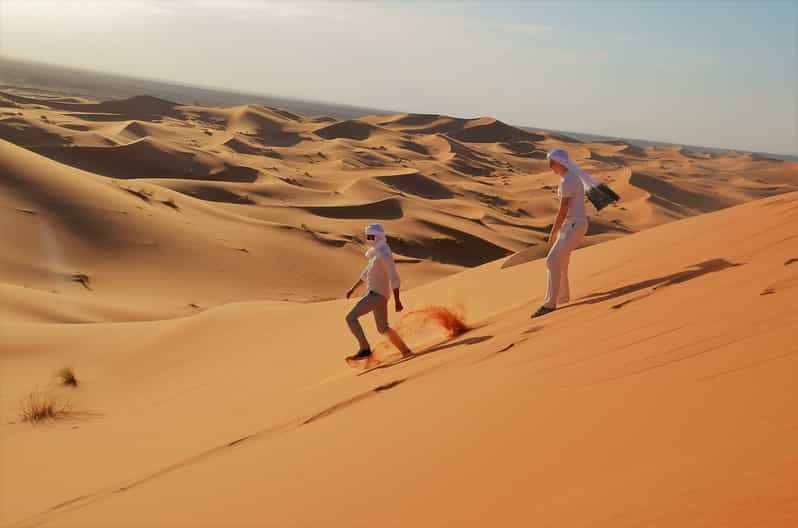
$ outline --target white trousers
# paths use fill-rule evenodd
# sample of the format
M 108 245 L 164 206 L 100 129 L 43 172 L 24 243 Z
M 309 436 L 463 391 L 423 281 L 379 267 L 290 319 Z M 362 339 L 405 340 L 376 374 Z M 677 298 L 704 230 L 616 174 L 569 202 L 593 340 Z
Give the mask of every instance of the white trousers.
M 588 226 L 587 219 L 566 219 L 559 232 L 556 240 L 549 252 L 546 261 L 548 272 L 548 281 L 547 292 L 543 306 L 550 308 L 556 308 L 558 304 L 568 303 L 570 299 L 570 290 L 568 276 L 568 269 L 571 252 L 579 245 L 586 233 Z

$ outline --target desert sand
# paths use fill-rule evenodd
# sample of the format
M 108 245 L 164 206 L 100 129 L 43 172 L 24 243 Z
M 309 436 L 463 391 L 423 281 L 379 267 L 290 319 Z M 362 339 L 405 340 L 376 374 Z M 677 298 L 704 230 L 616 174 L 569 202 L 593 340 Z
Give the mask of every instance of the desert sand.
M 624 201 L 593 217 L 586 243 L 594 244 L 678 219 L 797 189 L 795 178 L 798 163 L 764 159 L 744 154 L 713 156 L 692 153 L 678 147 L 644 149 L 617 142 L 585 143 L 547 133 L 529 133 L 490 118 L 460 119 L 434 115 L 367 116 L 357 120 L 335 121 L 322 116 L 302 117 L 283 110 L 250 105 L 223 109 L 188 106 L 145 96 L 103 102 L 0 91 L 0 131 L 3 179 L 0 194 L 3 234 L 15 251 L 0 257 L 5 294 L 0 301 L 0 313 L 9 319 L 45 322 L 108 322 L 184 316 L 212 306 L 247 300 L 316 301 L 338 298 L 362 263 L 362 227 L 376 220 L 385 224 L 408 284 L 419 285 L 519 252 L 533 260 L 547 252 L 545 241 L 556 209 L 556 176 L 547 169 L 545 150 L 566 146 L 576 161 L 620 192 Z
M 181 105 L 148 97 L 102 102 L 5 91 L 0 102 L 0 224 L 6 248 L 0 258 L 0 468 L 0 523 L 10 527 L 57 526 L 794 526 L 798 521 L 798 346 L 795 337 L 798 320 L 798 164 L 742 154 L 704 155 L 677 148 L 638 148 L 617 142 L 585 143 L 547 133 L 528 133 L 489 118 L 465 119 L 424 115 L 369 116 L 342 122 L 263 107 L 209 108 Z M 342 319 L 352 302 L 340 298 L 363 264 L 362 225 L 375 220 L 387 225 L 405 283 L 406 314 L 390 316 L 417 355 L 396 365 L 370 323 L 365 326 L 386 365 L 362 373 L 342 362 L 355 346 Z M 545 288 L 544 238 L 557 206 L 544 152 L 559 145 L 623 196 L 621 203 L 593 216 L 588 240 L 571 258 L 573 303 L 541 319 L 529 320 Z M 25 401 L 35 391 L 67 407 L 58 418 L 30 424 L 19 416 Z M 435 314 L 457 312 L 469 328 L 451 336 Z M 76 374 L 76 388 L 59 383 L 55 373 L 67 366 Z

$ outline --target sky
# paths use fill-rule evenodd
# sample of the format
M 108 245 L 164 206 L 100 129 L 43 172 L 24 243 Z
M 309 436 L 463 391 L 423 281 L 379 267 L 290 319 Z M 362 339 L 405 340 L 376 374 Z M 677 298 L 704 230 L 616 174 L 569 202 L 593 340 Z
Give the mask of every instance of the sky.
M 0 0 L 0 54 L 6 57 L 228 90 L 417 113 L 438 113 L 464 117 L 493 116 L 515 125 L 706 146 L 798 155 L 798 0 L 659 2 L 653 0 L 610 2 L 592 0 L 556 2 L 532 1 L 279 2 L 236 0 L 83 0 Z

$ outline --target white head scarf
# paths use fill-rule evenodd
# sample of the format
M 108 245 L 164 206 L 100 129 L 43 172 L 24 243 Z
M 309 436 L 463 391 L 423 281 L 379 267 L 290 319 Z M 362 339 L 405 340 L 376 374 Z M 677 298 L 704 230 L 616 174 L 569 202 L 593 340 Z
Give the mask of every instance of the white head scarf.
M 547 159 L 556 161 L 565 167 L 568 171 L 573 173 L 579 177 L 585 190 L 586 191 L 601 184 L 600 182 L 578 167 L 575 163 L 571 161 L 567 153 L 564 149 L 554 149 L 547 154 Z
M 368 225 L 365 229 L 366 239 L 366 243 L 371 246 L 366 252 L 365 254 L 367 258 L 371 258 L 378 249 L 384 246 L 387 246 L 386 234 L 384 228 L 378 223 Z M 373 235 L 375 240 L 369 240 L 367 235 Z

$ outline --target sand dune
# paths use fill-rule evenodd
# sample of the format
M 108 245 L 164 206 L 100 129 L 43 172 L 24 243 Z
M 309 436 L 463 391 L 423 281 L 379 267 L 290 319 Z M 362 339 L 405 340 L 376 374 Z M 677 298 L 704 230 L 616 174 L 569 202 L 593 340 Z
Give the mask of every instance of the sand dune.
M 454 193 L 446 186 L 438 182 L 415 171 L 406 174 L 390 175 L 378 177 L 379 180 L 405 193 L 419 196 L 426 199 L 437 200 L 448 199 L 454 197 Z
M 487 155 L 483 154 L 461 142 L 448 136 L 442 136 L 448 144 L 451 155 L 447 165 L 455 171 L 468 175 L 475 176 L 488 176 L 494 174 L 497 169 L 497 163 Z
M 0 94 L 0 234 L 6 246 L 0 257 L 0 459 L 0 525 L 5 526 L 453 526 L 792 526 L 798 523 L 798 415 L 796 326 L 798 322 L 798 164 L 738 153 L 704 156 L 679 147 L 639 149 L 621 141 L 583 142 L 555 134 L 521 131 L 491 118 L 464 119 L 438 115 L 374 115 L 341 122 L 260 106 L 200 107 L 145 96 L 101 102 L 8 89 Z M 404 285 L 405 315 L 390 318 L 417 354 L 408 360 L 358 374 L 342 361 L 355 348 L 343 318 L 353 301 L 341 298 L 364 264 L 362 226 L 378 219 L 387 227 Z M 573 302 L 543 319 L 528 319 L 544 293 L 546 237 L 556 210 L 556 176 L 549 172 L 544 152 L 563 145 L 582 166 L 620 193 L 623 201 L 592 216 L 588 238 L 572 259 Z M 34 425 L 19 417 L 31 394 L 51 399 L 58 418 Z M 390 349 L 369 323 L 365 325 L 379 357 L 391 362 Z M 67 386 L 57 372 L 68 366 L 77 383 Z
M 258 171 L 251 167 L 231 166 L 212 155 L 198 156 L 188 150 L 178 150 L 150 137 L 143 137 L 132 142 L 111 147 L 44 147 L 32 149 L 36 152 L 65 164 L 105 176 L 123 179 L 164 177 L 168 178 L 211 179 L 235 182 L 254 182 L 258 176 Z
M 686 210 L 692 209 L 701 212 L 708 212 L 730 206 L 734 201 L 726 197 L 713 195 L 705 190 L 693 190 L 685 185 L 677 185 L 666 179 L 658 178 L 639 172 L 632 172 L 629 181 L 630 185 L 641 189 L 649 194 L 651 198 L 656 198 L 661 203 L 668 203 L 681 213 L 686 215 Z
M 23 217 L 29 222 L 26 237 L 13 236 L 28 258 L 16 263 L 7 283 L 49 292 L 65 273 L 32 268 L 42 258 L 41 221 L 54 204 L 33 188 L 63 189 L 56 206 L 60 216 L 53 236 L 99 246 L 78 262 L 80 268 L 94 267 L 94 276 L 118 276 L 115 287 L 99 282 L 93 292 L 74 292 L 114 306 L 127 304 L 124 276 L 108 247 L 133 252 L 150 284 L 168 284 L 183 307 L 156 305 L 152 319 L 167 313 L 183 316 L 190 305 L 211 306 L 228 301 L 261 298 L 303 300 L 336 297 L 362 262 L 362 225 L 377 218 L 385 223 L 401 256 L 408 258 L 405 273 L 422 283 L 521 250 L 526 260 L 545 254 L 545 239 L 556 208 L 556 177 L 548 170 L 544 152 L 564 144 L 583 167 L 613 186 L 624 199 L 593 217 L 587 243 L 593 244 L 689 216 L 796 189 L 796 163 L 767 160 L 745 155 L 697 157 L 678 147 L 638 149 L 621 142 L 581 143 L 552 134 L 521 131 L 491 118 L 463 119 L 437 115 L 381 115 L 340 122 L 301 116 L 278 109 L 253 105 L 219 108 L 184 105 L 147 96 L 100 102 L 5 90 L 0 96 L 0 137 L 60 163 L 49 166 L 29 152 L 4 146 L 3 177 L 13 194 L 4 194 L 3 222 L 12 232 Z M 310 253 L 342 264 L 327 280 L 301 281 Z M 219 284 L 210 295 L 197 287 L 205 273 L 229 273 L 243 265 L 247 270 L 234 279 L 232 288 Z M 199 259 L 182 283 L 172 281 L 172 262 Z M 194 302 L 188 292 L 200 292 L 203 303 Z M 218 251 L 224 264 L 209 261 Z
M 277 159 L 282 159 L 282 155 L 272 149 L 261 147 L 238 137 L 232 136 L 221 143 L 221 145 L 232 150 L 235 153 L 248 155 L 263 156 L 269 157 Z
M 544 525 L 639 526 L 792 526 L 798 519 L 798 474 L 793 446 L 798 442 L 798 395 L 793 388 L 798 356 L 793 334 L 796 323 L 798 192 L 664 225 L 577 251 L 572 261 L 575 302 L 545 319 L 531 321 L 527 315 L 542 298 L 543 261 L 506 267 L 502 259 L 407 292 L 409 311 L 433 304 L 458 305 L 474 330 L 453 339 L 410 314 L 398 327 L 418 353 L 412 360 L 357 376 L 340 359 L 352 347 L 341 317 L 350 303 L 233 303 L 180 319 L 120 324 L 68 325 L 4 323 L 2 416 L 15 416 L 20 399 L 35 387 L 54 384 L 54 371 L 70 364 L 81 385 L 51 389 L 55 395 L 73 400 L 73 416 L 41 427 L 3 421 L 2 430 L 4 457 L 4 478 L 13 483 L 1 497 L 4 526 L 105 526 L 112 520 L 131 526 L 251 526 L 267 521 L 275 525 L 422 526 Z
M 314 131 L 316 135 L 326 139 L 350 139 L 362 141 L 370 138 L 372 134 L 379 131 L 378 127 L 354 120 L 350 120 L 335 123 L 321 128 Z
M 347 219 L 362 219 L 367 222 L 369 219 L 386 220 L 394 220 L 402 218 L 403 214 L 400 200 L 390 198 L 383 200 L 364 204 L 340 206 L 306 207 L 305 209 L 313 214 L 330 218 Z
M 498 120 L 487 117 L 475 119 L 462 119 L 439 115 L 402 114 L 393 116 L 375 116 L 362 119 L 374 123 L 389 129 L 414 134 L 444 134 L 459 140 L 468 142 L 483 143 L 518 141 L 542 141 L 545 136 L 528 132 L 508 125 Z
M 169 101 L 146 95 L 132 97 L 127 99 L 96 102 L 78 101 L 61 98 L 43 98 L 39 95 L 33 98 L 6 92 L 0 92 L 4 98 L 12 101 L 20 105 L 38 105 L 51 108 L 56 110 L 116 114 L 144 119 L 149 118 L 160 118 L 173 112 L 177 104 Z
M 619 152 L 619 154 L 626 155 L 632 157 L 644 158 L 648 156 L 648 154 L 645 149 L 637 146 L 624 144 L 623 148 Z
M 302 140 L 299 134 L 287 129 L 288 122 L 296 120 L 292 117 L 287 117 L 283 114 L 269 109 L 255 107 L 248 105 L 243 107 L 236 108 L 231 111 L 227 120 L 227 130 L 240 133 L 258 140 L 266 145 L 273 146 L 287 147 L 294 146 Z
M 433 114 L 399 114 L 397 115 L 385 115 L 371 116 L 361 119 L 364 121 L 376 123 L 384 127 L 388 127 L 401 132 L 409 132 L 419 134 L 426 134 L 445 133 L 455 130 L 460 130 L 468 120 Z
M 0 141 L 3 176 L 0 183 L 4 239 L 14 248 L 0 256 L 3 283 L 63 296 L 64 304 L 77 297 L 76 305 L 86 304 L 128 307 L 135 319 L 182 315 L 225 302 L 255 298 L 314 300 L 336 296 L 356 275 L 363 262 L 360 244 L 345 242 L 342 247 L 331 248 L 329 240 L 334 234 L 317 233 L 304 227 L 259 220 L 214 207 L 214 203 L 205 200 L 252 202 L 220 186 L 210 191 L 207 183 L 195 182 L 184 190 L 198 195 L 197 199 L 145 181 L 110 180 L 68 167 Z M 316 278 L 308 283 L 306 267 L 291 266 L 334 250 L 337 260 L 322 271 L 309 272 Z M 19 297 L 1 297 L 4 314 L 25 320 L 32 311 L 17 303 Z M 432 263 L 402 271 L 408 276 L 439 277 L 446 267 Z M 113 320 L 126 312 L 117 308 L 94 320 Z M 88 290 L 73 278 L 85 274 L 91 282 Z M 67 315 L 55 318 L 54 322 L 74 320 Z
M 510 126 L 500 121 L 490 118 L 480 118 L 482 119 L 471 120 L 459 131 L 452 132 L 450 136 L 463 142 L 483 143 L 505 142 L 520 141 L 540 141 L 543 137 Z

